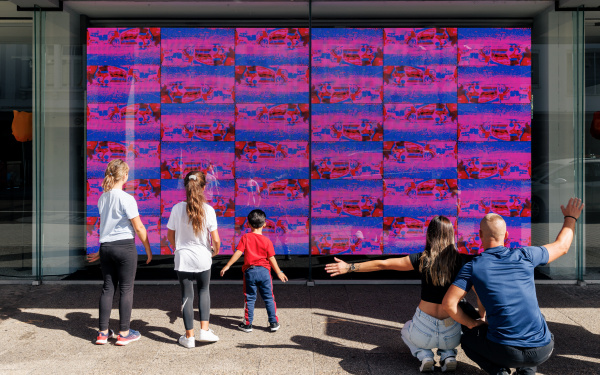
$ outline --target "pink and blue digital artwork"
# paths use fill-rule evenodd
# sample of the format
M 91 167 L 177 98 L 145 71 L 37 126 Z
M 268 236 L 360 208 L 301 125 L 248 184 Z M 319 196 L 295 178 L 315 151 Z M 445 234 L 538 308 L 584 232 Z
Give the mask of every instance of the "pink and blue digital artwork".
M 289 216 L 285 215 L 277 216 L 269 216 L 268 214 L 265 225 L 262 231 L 263 235 L 270 239 L 273 244 L 276 254 L 283 255 L 305 255 L 308 244 L 309 230 L 309 218 L 304 216 Z M 251 230 L 246 217 L 235 217 L 235 226 L 236 246 L 243 234 L 250 232 Z
M 516 180 L 529 180 L 531 177 L 531 147 L 530 142 L 460 142 L 458 149 L 458 179 L 493 179 Z
M 252 178 L 248 179 L 236 179 L 236 193 L 235 197 L 236 213 L 241 216 L 247 215 L 254 209 L 261 209 L 270 215 L 279 216 L 283 215 L 292 216 L 300 216 L 307 217 L 309 212 L 309 194 L 310 192 L 308 179 L 284 179 L 278 180 L 258 178 Z
M 423 251 L 426 241 L 426 236 L 428 225 L 434 216 L 402 216 L 400 217 L 384 217 L 383 228 L 384 254 L 402 254 L 417 253 Z M 452 222 L 456 235 L 457 225 L 457 218 L 451 216 L 447 218 Z
M 391 216 L 407 216 L 412 217 L 426 215 L 432 215 L 457 216 L 458 188 L 457 179 L 423 179 L 407 178 L 387 179 L 386 177 L 384 187 L 384 214 L 386 217 Z
M 264 104 L 237 104 L 235 108 L 236 134 L 236 140 L 245 141 L 250 141 L 262 139 L 277 141 L 309 141 L 309 105 L 306 103 L 298 103 L 268 104 Z
M 359 181 L 353 180 L 312 180 L 312 217 L 327 217 L 331 218 L 340 217 L 356 217 L 360 218 L 369 217 L 383 217 L 383 203 L 382 180 L 372 180 Z
M 373 141 L 375 142 L 383 140 L 383 117 L 381 105 L 365 104 L 340 104 L 336 105 L 318 104 L 312 106 L 312 142 L 329 141 Z
M 460 120 L 458 140 L 465 142 L 496 141 L 531 141 L 531 104 L 459 104 L 458 111 Z
M 87 29 L 86 166 L 87 253 L 98 251 L 99 215 L 97 205 L 106 166 L 116 157 L 126 161 L 131 169 L 124 190 L 135 197 L 155 254 L 173 255 L 173 245 L 168 242 L 166 225 L 173 205 L 186 199 L 182 180 L 188 172 L 198 170 L 206 173 L 205 199 L 216 211 L 222 245 L 221 254 L 232 254 L 241 235 L 249 230 L 245 216 L 256 207 L 267 212 L 265 235 L 273 241 L 277 254 L 305 255 L 366 254 L 406 254 L 423 250 L 425 230 L 434 215 L 444 215 L 453 220 L 460 252 L 474 254 L 481 252 L 477 221 L 491 211 L 505 217 L 509 230 L 508 246 L 519 246 L 531 243 L 531 57 L 531 30 L 527 28 L 466 28 L 456 27 L 348 28 L 249 27 L 231 28 L 94 28 Z
M 457 28 L 384 28 L 384 52 L 386 65 L 413 65 L 428 64 L 455 65 L 457 62 Z
M 311 248 L 312 255 L 356 255 L 360 254 L 373 255 L 379 255 L 383 254 L 382 225 L 382 217 L 370 217 L 360 218 L 354 217 L 332 218 L 319 218 L 312 219 Z
M 457 145 L 456 141 L 432 141 L 416 142 L 400 141 L 396 142 L 390 141 L 386 141 L 383 146 L 384 166 L 384 175 L 386 179 L 391 178 L 409 177 L 424 178 L 456 179 L 457 175 L 457 157 L 456 153 Z
M 386 141 L 413 141 L 442 140 L 455 141 L 457 137 L 458 112 L 456 103 L 433 103 L 429 104 L 415 103 L 407 104 L 385 104 L 383 109 L 384 117 L 384 137 Z
M 477 255 L 485 250 L 482 246 L 479 234 L 479 225 L 481 218 L 459 218 L 458 235 L 458 239 L 456 244 L 459 252 L 466 254 L 472 254 Z M 508 234 L 508 237 L 505 241 L 505 246 L 512 248 L 531 246 L 531 222 L 530 218 L 504 217 Z
M 488 179 L 484 180 L 459 180 L 459 186 L 460 192 L 459 217 L 481 218 L 490 213 L 495 213 L 504 217 L 531 217 L 531 182 L 528 180 L 499 180 Z
M 190 142 L 199 141 L 235 141 L 235 131 L 233 109 L 233 104 L 164 104 L 162 108 L 161 122 L 162 126 L 162 141 Z
M 311 179 L 315 180 L 326 179 L 350 179 L 373 180 L 381 180 L 383 171 L 383 163 L 380 142 L 315 142 L 312 146 Z

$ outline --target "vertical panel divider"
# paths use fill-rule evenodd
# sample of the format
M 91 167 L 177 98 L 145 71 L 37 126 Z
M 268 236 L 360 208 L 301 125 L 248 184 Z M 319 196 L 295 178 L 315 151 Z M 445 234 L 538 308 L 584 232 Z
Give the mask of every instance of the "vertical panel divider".
M 311 172 L 312 164 L 312 95 L 312 18 L 312 0 L 308 0 L 309 18 L 309 29 L 308 33 L 309 37 L 309 49 L 308 56 L 309 60 L 308 65 L 309 72 L 308 77 L 308 99 L 309 121 L 309 134 L 308 147 L 309 153 L 308 157 L 309 179 L 309 193 L 308 232 L 308 258 L 309 262 L 308 273 L 308 282 L 313 283 L 312 274 L 312 170 Z

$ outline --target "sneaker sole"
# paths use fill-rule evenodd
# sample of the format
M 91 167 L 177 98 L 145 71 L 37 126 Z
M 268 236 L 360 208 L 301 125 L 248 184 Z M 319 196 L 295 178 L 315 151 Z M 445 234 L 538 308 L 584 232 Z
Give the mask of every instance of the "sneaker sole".
M 117 336 L 113 334 L 114 335 L 108 335 L 106 338 L 102 339 L 97 339 L 95 342 L 96 345 L 102 345 L 107 344 L 109 339 L 113 339 L 117 338 Z
M 277 332 L 275 331 L 279 330 L 280 326 L 276 328 L 270 328 L 270 332 Z
M 136 338 L 125 341 L 118 341 L 114 344 L 118 346 L 123 346 L 127 345 L 132 342 L 137 341 L 142 337 L 140 336 L 139 336 Z
M 457 366 L 457 362 L 455 361 L 451 361 L 453 362 L 446 363 L 441 367 L 442 372 L 450 372 L 455 371 Z
M 252 328 L 248 329 L 244 329 L 244 328 L 237 327 L 238 329 L 242 331 L 247 333 L 252 332 Z
M 219 338 L 215 339 L 200 339 L 196 341 L 203 342 L 215 342 L 219 341 Z
M 179 345 L 185 348 L 190 349 L 195 348 L 195 344 L 194 346 L 189 346 L 185 345 L 180 342 L 178 342 Z

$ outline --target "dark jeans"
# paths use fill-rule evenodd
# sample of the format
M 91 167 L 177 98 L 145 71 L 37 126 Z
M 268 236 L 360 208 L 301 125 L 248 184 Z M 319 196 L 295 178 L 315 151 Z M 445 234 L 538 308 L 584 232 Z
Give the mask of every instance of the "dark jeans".
M 545 346 L 541 347 L 528 348 L 524 347 L 515 347 L 496 343 L 487 339 L 487 325 L 483 325 L 473 329 L 469 329 L 463 326 L 463 335 L 461 339 L 461 346 L 467 356 L 479 365 L 482 369 L 490 374 L 496 374 L 503 368 L 517 368 L 517 374 L 535 374 L 536 370 L 536 366 L 548 360 L 553 350 L 554 344 L 553 334 L 550 343 Z
M 194 290 L 193 281 L 197 280 L 199 302 L 198 302 L 200 321 L 208 321 L 210 316 L 210 292 L 209 287 L 210 283 L 211 271 L 210 269 L 206 271 L 194 273 L 190 272 L 183 272 L 177 271 L 178 278 L 181 286 L 182 300 L 182 308 L 184 324 L 186 330 L 191 330 L 194 326 L 194 314 L 193 310 Z
M 128 239 L 111 242 L 102 243 L 99 250 L 100 254 L 101 267 L 104 281 L 99 306 L 99 330 L 103 331 L 109 328 L 109 322 L 115 290 L 118 286 L 120 292 L 119 305 L 120 331 L 128 331 L 130 323 L 133 300 L 134 283 L 137 267 L 137 260 L 138 256 L 135 244 L 134 239 Z
M 272 280 L 270 272 L 267 268 L 260 266 L 252 266 L 244 272 L 245 315 L 244 320 L 245 324 L 252 324 L 254 308 L 257 296 L 257 291 L 261 296 L 265 304 L 267 311 L 269 323 L 279 322 L 276 313 L 276 306 L 274 296 L 272 292 Z

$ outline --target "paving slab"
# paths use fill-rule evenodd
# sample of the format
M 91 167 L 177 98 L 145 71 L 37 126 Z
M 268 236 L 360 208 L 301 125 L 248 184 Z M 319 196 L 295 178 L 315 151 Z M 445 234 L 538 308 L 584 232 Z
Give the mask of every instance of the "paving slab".
M 243 302 L 242 285 L 211 285 L 211 327 L 221 340 L 211 344 L 196 342 L 196 348 L 187 349 L 177 345 L 177 340 L 184 331 L 180 308 L 181 298 L 179 285 L 136 285 L 131 327 L 142 332 L 142 339 L 125 347 L 115 347 L 114 341 L 102 346 L 94 345 L 98 321 L 98 301 L 101 288 L 97 285 L 52 284 L 39 286 L 17 285 L 0 285 L 0 333 L 5 339 L 0 341 L 0 374 L 104 374 L 118 370 L 118 374 L 292 374 L 296 375 L 337 374 L 417 374 L 419 364 L 402 341 L 400 332 L 405 322 L 411 318 L 419 301 L 420 285 L 320 285 L 313 287 L 298 285 L 274 285 L 281 329 L 274 333 L 268 332 L 266 311 L 261 300 L 256 303 L 254 331 L 250 333 L 241 332 L 236 327 L 243 317 Z M 600 363 L 600 285 L 537 285 L 539 304 L 555 337 L 555 350 L 550 360 L 538 367 L 540 375 L 599 373 Z M 484 374 L 458 347 L 458 374 Z M 118 329 L 118 303 L 115 299 L 110 322 L 111 329 Z

